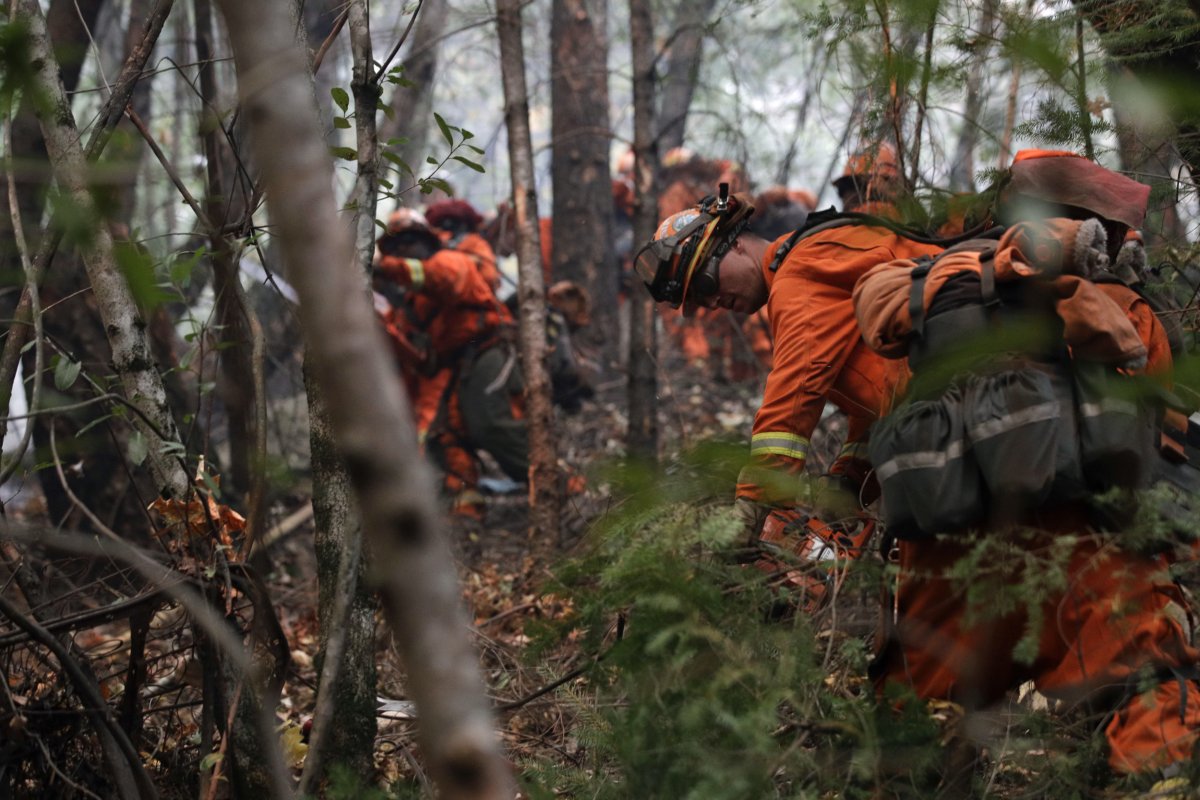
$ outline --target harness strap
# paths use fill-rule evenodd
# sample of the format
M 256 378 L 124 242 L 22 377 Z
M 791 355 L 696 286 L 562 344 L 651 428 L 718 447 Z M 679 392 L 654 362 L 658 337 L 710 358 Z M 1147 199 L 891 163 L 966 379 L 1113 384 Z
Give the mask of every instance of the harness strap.
M 981 266 L 980 283 L 981 298 L 985 307 L 991 309 L 999 307 L 1002 303 L 996 291 L 996 285 L 994 259 L 995 252 L 994 248 L 980 253 Z
M 912 280 L 911 284 L 908 309 L 910 314 L 912 332 L 917 338 L 923 335 L 925 321 L 924 292 L 925 283 L 934 263 L 934 259 L 929 256 L 921 256 L 911 271 Z

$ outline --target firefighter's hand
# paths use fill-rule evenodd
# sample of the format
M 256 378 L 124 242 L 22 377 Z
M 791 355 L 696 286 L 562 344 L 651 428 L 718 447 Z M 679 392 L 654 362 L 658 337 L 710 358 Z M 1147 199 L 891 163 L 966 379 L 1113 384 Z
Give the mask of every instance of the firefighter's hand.
M 810 508 L 815 516 L 828 524 L 856 517 L 862 509 L 858 497 L 858 489 L 851 480 L 842 475 L 825 474 L 812 481 L 809 502 Z

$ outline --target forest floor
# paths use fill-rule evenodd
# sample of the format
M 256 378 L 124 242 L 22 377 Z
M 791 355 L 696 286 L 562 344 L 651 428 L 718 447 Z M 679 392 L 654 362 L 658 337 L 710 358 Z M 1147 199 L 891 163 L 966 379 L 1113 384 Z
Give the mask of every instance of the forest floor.
M 563 702 L 561 693 L 570 695 L 572 682 L 586 683 L 586 675 L 558 684 L 590 659 L 569 641 L 551 653 L 540 653 L 535 664 L 524 653 L 531 640 L 525 631 L 528 622 L 556 620 L 571 612 L 570 601 L 547 592 L 557 566 L 586 546 L 586 529 L 604 514 L 614 501 L 603 475 L 624 447 L 624 385 L 606 387 L 577 414 L 562 417 L 560 464 L 588 478 L 587 491 L 566 501 L 563 542 L 533 542 L 528 534 L 525 487 L 511 493 L 488 495 L 485 530 L 479 541 L 481 553 L 469 563 L 458 557 L 464 602 L 473 622 L 472 630 L 489 690 L 498 709 L 506 748 L 517 763 L 548 759 L 569 762 L 579 757 L 580 744 L 575 740 L 572 704 Z M 682 368 L 660 387 L 660 435 L 663 452 L 669 454 L 705 438 L 747 442 L 762 383 L 758 377 L 740 384 L 713 379 L 700 369 Z M 312 713 L 317 645 L 315 560 L 309 531 L 299 531 L 276 549 L 273 587 L 289 638 L 295 680 L 288 680 L 283 703 L 288 723 L 301 724 Z M 415 757 L 415 723 L 404 700 L 404 672 L 381 619 L 378 631 L 378 695 L 394 702 L 380 714 L 376 762 L 385 785 L 399 779 L 425 780 Z

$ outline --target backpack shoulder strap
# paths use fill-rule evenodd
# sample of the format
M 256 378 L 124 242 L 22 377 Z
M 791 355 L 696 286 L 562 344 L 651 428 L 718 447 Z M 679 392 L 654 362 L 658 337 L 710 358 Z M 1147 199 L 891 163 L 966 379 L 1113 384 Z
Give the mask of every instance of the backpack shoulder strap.
M 926 280 L 935 262 L 934 258 L 930 256 L 921 256 L 916 261 L 916 266 L 911 269 L 911 280 L 908 309 L 910 314 L 912 332 L 917 338 L 923 335 L 925 318 L 924 291 Z

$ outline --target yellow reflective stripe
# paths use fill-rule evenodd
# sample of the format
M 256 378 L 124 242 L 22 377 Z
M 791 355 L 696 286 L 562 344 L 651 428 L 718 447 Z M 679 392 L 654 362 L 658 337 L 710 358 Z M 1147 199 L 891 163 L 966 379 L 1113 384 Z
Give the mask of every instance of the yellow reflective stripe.
M 772 455 L 779 455 L 799 459 L 806 459 L 809 442 L 808 438 L 786 432 L 764 432 L 752 436 L 751 445 L 751 456 Z
M 419 290 L 423 288 L 425 281 L 425 272 L 423 262 L 418 259 L 406 258 L 404 261 L 409 271 L 411 284 L 414 289 Z
M 839 453 L 837 459 L 848 458 L 866 460 L 868 459 L 868 444 L 865 442 L 859 442 L 849 443 L 844 444 Z

